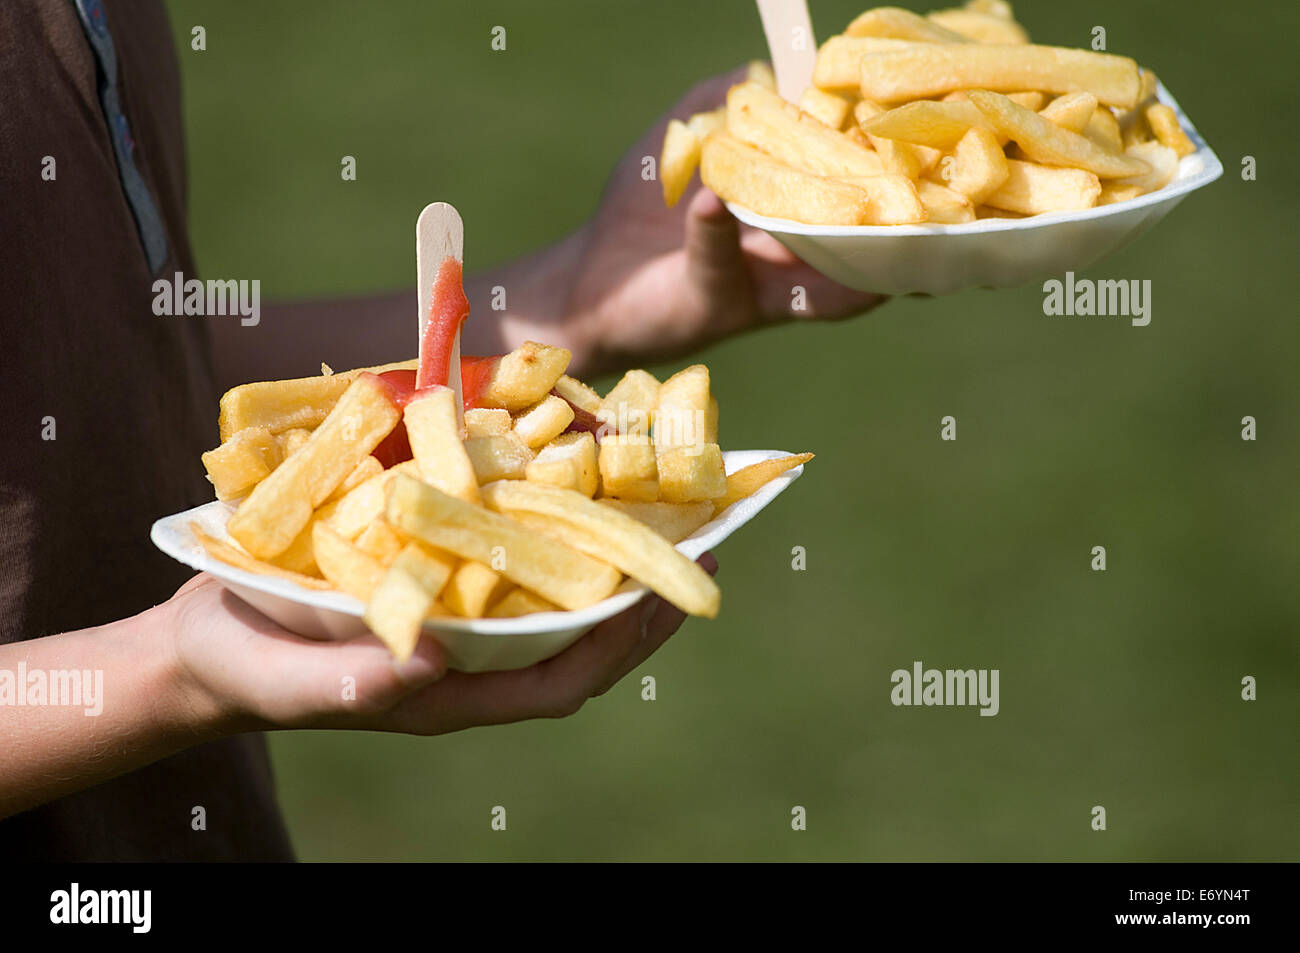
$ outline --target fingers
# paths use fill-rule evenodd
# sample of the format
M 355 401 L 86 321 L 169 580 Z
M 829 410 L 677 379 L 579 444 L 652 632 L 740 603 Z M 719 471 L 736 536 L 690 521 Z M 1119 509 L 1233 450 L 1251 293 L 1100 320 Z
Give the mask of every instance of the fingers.
M 563 717 L 577 712 L 589 698 L 602 693 L 646 659 L 678 629 L 686 616 L 677 609 L 654 596 L 597 626 L 561 654 L 527 669 L 471 675 L 454 673 L 403 700 L 383 726 L 391 730 L 427 734 L 442 733 L 480 725 L 500 724 L 542 717 Z M 708 572 L 716 572 L 717 562 L 707 553 L 699 561 Z

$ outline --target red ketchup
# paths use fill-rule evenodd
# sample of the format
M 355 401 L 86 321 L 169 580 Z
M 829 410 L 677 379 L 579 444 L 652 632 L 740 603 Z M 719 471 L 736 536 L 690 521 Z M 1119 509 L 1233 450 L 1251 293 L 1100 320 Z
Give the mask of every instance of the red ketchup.
M 429 318 L 420 345 L 418 370 L 394 370 L 375 375 L 384 385 L 395 405 L 402 409 L 414 399 L 439 387 L 447 386 L 453 346 L 460 330 L 469 313 L 469 303 L 463 289 L 462 263 L 448 256 L 441 264 L 432 289 Z M 476 407 L 500 358 L 493 357 L 460 357 L 460 368 L 463 405 L 465 409 Z M 387 468 L 413 458 L 404 423 L 399 422 L 372 454 Z

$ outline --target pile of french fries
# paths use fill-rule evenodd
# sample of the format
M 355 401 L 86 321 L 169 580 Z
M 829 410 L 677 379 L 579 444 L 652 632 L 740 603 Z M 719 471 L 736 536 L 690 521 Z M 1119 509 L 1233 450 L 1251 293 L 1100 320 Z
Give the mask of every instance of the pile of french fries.
M 441 616 L 501 618 L 586 607 L 611 595 L 630 577 L 692 615 L 714 617 L 721 597 L 713 578 L 673 547 L 735 502 L 812 456 L 805 454 L 764 462 L 727 475 L 717 440 L 718 408 L 706 366 L 691 366 L 662 382 L 643 370 L 629 371 L 605 397 L 565 373 L 571 355 L 564 349 L 530 342 L 498 360 L 475 406 L 458 415 L 454 391 L 440 387 L 401 406 L 378 375 L 415 369 L 415 361 L 310 378 L 245 384 L 223 395 L 220 416 L 221 445 L 202 457 L 218 498 L 238 506 L 227 521 L 228 542 L 191 527 L 210 554 L 236 567 L 288 579 L 310 588 L 340 590 L 366 602 L 365 622 L 399 658 L 410 657 L 425 620 Z M 386 467 L 373 452 L 401 424 L 411 457 Z
M 893 6 L 868 10 L 819 48 L 812 82 L 797 106 L 778 97 L 770 66 L 752 63 L 747 81 L 732 88 L 723 107 L 668 124 L 659 168 L 666 202 L 671 207 L 680 199 L 698 165 L 703 183 L 723 198 L 763 215 L 817 225 L 960 224 L 991 217 L 1022 217 L 1122 202 L 1165 187 L 1177 174 L 1179 159 L 1196 150 L 1171 108 L 1156 101 L 1157 77 L 1125 56 L 1031 44 L 1005 0 L 972 0 L 964 7 L 919 15 Z

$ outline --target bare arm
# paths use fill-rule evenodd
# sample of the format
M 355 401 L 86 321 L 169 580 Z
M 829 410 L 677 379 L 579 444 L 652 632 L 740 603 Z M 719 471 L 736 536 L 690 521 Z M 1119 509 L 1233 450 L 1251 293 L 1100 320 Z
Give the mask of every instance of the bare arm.
M 530 339 L 566 347 L 573 353 L 572 374 L 583 376 L 686 353 L 719 338 L 794 319 L 839 319 L 864 312 L 884 299 L 839 287 L 801 262 L 767 234 L 739 225 L 713 193 L 696 186 L 672 210 L 664 207 L 660 182 L 641 178 L 642 157 L 659 153 L 667 120 L 719 105 L 740 74 L 732 73 L 699 84 L 626 152 L 612 173 L 595 216 L 579 230 L 558 243 L 502 267 L 472 274 L 466 282 L 472 311 L 464 333 L 464 354 L 500 354 Z M 321 360 L 338 370 L 412 358 L 416 350 L 416 297 L 414 288 L 372 297 L 265 306 L 259 327 L 242 328 L 238 321 L 215 321 L 218 383 L 224 388 L 246 381 L 318 374 Z M 507 310 L 491 310 L 492 288 L 506 289 Z M 794 287 L 804 288 L 805 310 L 791 312 Z

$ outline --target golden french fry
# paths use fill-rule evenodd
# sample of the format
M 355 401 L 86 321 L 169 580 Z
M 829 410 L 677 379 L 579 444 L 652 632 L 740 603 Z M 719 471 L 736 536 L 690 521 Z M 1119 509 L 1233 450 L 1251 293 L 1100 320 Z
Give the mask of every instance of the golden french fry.
M 1084 135 L 1105 150 L 1116 153 L 1123 152 L 1122 137 L 1118 121 L 1113 113 L 1108 107 L 1099 106 L 1090 119 L 1083 132 Z
M 1182 128 L 1173 109 L 1163 103 L 1154 103 L 1146 107 L 1145 115 L 1148 123 L 1157 140 L 1162 144 L 1174 150 L 1178 157 L 1182 158 L 1195 152 L 1196 148 Z
M 489 607 L 513 587 L 513 583 L 482 563 L 471 561 L 464 561 L 456 568 L 441 595 L 443 603 L 455 614 L 468 618 L 478 618 L 485 615 Z
M 406 403 L 403 416 L 412 453 L 423 480 L 443 491 L 470 502 L 478 500 L 478 482 L 472 462 L 467 453 L 467 446 L 461 439 L 454 391 L 449 388 L 437 388 Z
M 629 500 L 652 501 L 659 497 L 659 482 L 655 446 L 647 435 L 610 435 L 603 438 L 599 446 L 598 461 L 603 495 Z
M 323 576 L 336 588 L 363 601 L 368 601 L 384 575 L 385 565 L 345 539 L 332 529 L 327 522 L 319 521 L 313 525 L 313 547 L 315 560 Z
M 575 415 L 571 406 L 563 398 L 549 393 L 543 400 L 519 413 L 513 420 L 513 433 L 531 449 L 538 450 L 563 432 L 573 422 Z
M 649 435 L 652 416 L 661 384 L 653 375 L 643 370 L 635 369 L 628 371 L 605 397 L 597 417 L 601 422 L 613 427 L 619 434 L 634 435 Z
M 1008 180 L 1010 173 L 1006 158 L 995 134 L 987 129 L 973 126 L 958 142 L 948 169 L 947 184 L 953 190 L 964 195 L 975 205 L 981 204 Z
M 905 50 L 915 45 L 907 41 L 894 39 L 870 37 L 851 37 L 839 35 L 831 37 L 819 48 L 815 62 L 813 84 L 819 88 L 834 92 L 857 95 L 861 84 L 860 64 L 863 57 L 870 53 Z
M 563 348 L 527 341 L 523 345 L 501 358 L 494 368 L 492 374 L 479 399 L 479 405 L 486 407 L 498 407 L 513 411 L 521 410 L 538 402 L 554 387 L 563 374 L 571 358 L 570 352 Z
M 688 126 L 679 120 L 674 119 L 669 121 L 665 134 L 658 170 L 662 185 L 665 204 L 671 208 L 677 203 L 688 186 L 698 165 L 702 142 Z
M 406 473 L 413 476 L 420 476 L 418 464 L 414 460 L 406 461 L 375 476 L 359 485 L 334 504 L 333 512 L 326 518 L 332 529 L 348 541 L 356 540 L 369 524 L 382 515 L 386 502 L 388 486 L 398 473 Z
M 879 7 L 862 13 L 850 23 L 844 32 L 847 37 L 877 37 L 929 43 L 965 43 L 970 41 L 966 36 L 947 28 L 932 20 L 907 10 L 895 7 Z
M 283 458 L 281 449 L 273 434 L 266 427 L 254 426 L 236 432 L 215 449 L 203 453 L 201 459 L 219 500 L 230 500 L 245 496 L 258 483 L 280 464 Z
M 1092 94 L 1085 91 L 1064 94 L 1054 99 L 1037 112 L 1041 117 L 1068 131 L 1082 134 L 1088 125 L 1098 107 L 1098 99 Z
M 209 535 L 195 523 L 190 523 L 190 529 L 209 555 L 236 568 L 262 575 L 268 575 L 294 582 L 307 588 L 319 590 L 328 590 L 334 587 L 327 581 L 284 569 L 253 557 L 247 553 Z
M 574 406 L 594 416 L 599 412 L 602 400 L 599 394 L 583 382 L 566 375 L 562 375 L 552 388 L 554 392 Z
M 928 221 L 940 224 L 961 224 L 975 221 L 974 206 L 970 199 L 962 193 L 923 178 L 917 185 L 918 194 L 925 207 Z
M 220 400 L 219 429 L 222 442 L 240 430 L 252 426 L 263 427 L 276 434 L 295 428 L 315 428 L 323 421 L 338 400 L 357 377 L 368 371 L 377 374 L 392 370 L 414 370 L 418 363 L 413 360 L 317 377 L 243 384 L 226 392 Z
M 361 483 L 382 473 L 384 469 L 382 464 L 374 455 L 368 455 L 362 459 L 349 475 L 343 480 L 326 501 L 329 502 L 340 499 Z
M 387 509 L 387 520 L 402 531 L 440 549 L 489 566 L 503 555 L 501 574 L 566 609 L 578 609 L 597 602 L 611 594 L 622 577 L 612 566 L 531 531 L 507 518 L 448 495 L 401 473 L 393 481 Z M 516 485 L 554 489 L 520 481 L 501 481 L 488 487 Z M 564 491 L 566 498 L 587 499 L 576 493 Z
M 1136 185 L 1145 193 L 1158 190 L 1169 184 L 1177 176 L 1179 165 L 1179 159 L 1175 150 L 1156 141 L 1130 146 L 1125 154 L 1140 159 L 1148 167 L 1149 171 L 1131 177 L 1115 179 L 1114 183 L 1119 186 Z
M 1035 90 L 1058 94 L 1084 90 L 1092 92 L 1103 103 L 1130 109 L 1138 100 L 1140 85 L 1138 66 L 1132 59 L 1103 53 L 1039 45 L 995 46 L 968 44 L 914 44 L 908 49 L 870 53 L 861 58 L 861 92 L 863 97 L 886 103 L 935 97 L 955 90 L 985 89 L 1000 92 Z
M 1117 185 L 1113 179 L 1103 184 L 1097 205 L 1104 205 L 1115 204 L 1133 199 L 1145 193 L 1144 189 L 1139 185 Z
M 535 455 L 518 435 L 512 432 L 502 436 L 495 436 L 468 438 L 464 442 L 464 451 L 472 466 L 477 482 L 481 484 L 500 479 L 524 479 L 525 469 Z
M 653 419 L 653 437 L 655 450 L 661 453 L 674 447 L 697 446 L 708 441 L 705 433 L 712 400 L 710 372 L 704 364 L 694 364 L 676 373 L 663 382 L 657 390 Z
M 918 195 L 916 183 L 905 176 L 894 174 L 883 174 L 874 176 L 846 177 L 841 180 L 862 190 L 868 197 L 869 204 L 866 219 L 859 224 L 872 225 L 916 224 L 926 221 L 926 211 Z
M 226 530 L 253 556 L 267 560 L 283 552 L 307 525 L 314 511 L 396 425 L 401 416 L 381 380 L 364 375 L 353 382 L 303 448 L 289 458 L 258 484 L 230 519 Z
M 384 642 L 399 661 L 406 661 L 412 654 L 420 636 L 423 623 L 435 606 L 438 592 L 446 582 L 443 561 L 430 556 L 417 542 L 406 546 L 385 572 L 372 594 L 364 614 L 364 622 Z
M 464 411 L 463 419 L 465 432 L 468 437 L 501 436 L 509 433 L 514 424 L 510 412 L 500 408 L 471 408 Z
M 810 86 L 802 93 L 798 106 L 802 110 L 833 130 L 843 130 L 852 111 L 853 103 L 846 97 L 823 90 L 815 86 Z
M 714 134 L 704 144 L 701 165 L 701 176 L 703 183 L 726 201 L 734 202 L 762 215 L 812 224 L 839 225 L 862 225 L 870 218 L 870 199 L 862 189 L 848 183 L 806 172 L 787 164 L 725 134 Z
M 661 501 L 641 502 L 603 498 L 598 502 L 643 523 L 674 544 L 688 537 L 711 520 L 714 514 L 714 502 L 708 499 L 689 503 L 673 503 Z
M 720 593 L 715 582 L 700 566 L 678 552 L 667 540 L 633 518 L 590 500 L 575 492 L 538 484 L 514 481 L 503 481 L 483 487 L 484 499 L 492 509 L 518 517 L 524 514 L 545 518 L 545 531 L 563 539 L 566 543 L 614 566 L 646 585 L 683 611 L 693 615 L 716 616 L 720 603 Z M 535 519 L 530 524 L 541 529 Z
M 952 149 L 971 128 L 982 128 L 993 132 L 994 127 L 979 109 L 968 100 L 941 102 L 922 100 L 884 111 L 862 122 L 863 131 L 872 136 L 923 145 L 947 151 Z
M 970 99 L 999 131 L 1017 143 L 1030 160 L 1046 164 L 1086 170 L 1094 173 L 1100 178 L 1119 178 L 1143 174 L 1149 170 L 1144 162 L 1131 156 L 1110 153 L 1083 136 L 1058 127 L 1048 120 L 998 94 L 984 90 L 970 90 Z
M 1029 44 L 1029 36 L 1021 25 L 1012 20 L 966 9 L 951 9 L 932 12 L 927 17 L 932 23 L 979 43 L 997 45 Z
M 558 607 L 523 588 L 515 587 L 508 592 L 487 611 L 486 618 L 513 618 L 543 612 L 557 611 Z
M 772 480 L 786 472 L 813 459 L 814 453 L 800 453 L 759 462 L 726 475 L 727 490 L 724 496 L 714 502 L 714 515 L 720 514 L 737 501 L 751 495 Z
M 775 76 L 772 67 L 769 62 L 758 60 L 748 62 L 746 81 L 756 83 L 775 92 L 777 88 Z
M 1094 173 L 1080 169 L 1056 167 L 1010 159 L 1007 163 L 1009 174 L 1006 182 L 985 199 L 985 204 L 1002 210 L 1028 215 L 1059 211 L 1081 210 L 1094 207 L 1101 193 L 1101 182 Z
M 672 448 L 659 455 L 657 459 L 659 499 L 671 503 L 687 503 L 713 499 L 723 496 L 726 491 L 726 474 L 720 447 L 715 443 L 707 443 L 699 446 Z
M 727 101 L 727 131 L 735 139 L 761 150 L 776 159 L 803 171 L 822 176 L 873 175 L 883 171 L 880 158 L 838 131 L 828 128 L 778 96 L 754 84 L 740 84 L 729 91 Z
M 539 451 L 536 458 L 525 468 L 525 479 L 576 490 L 589 498 L 595 495 L 599 484 L 598 451 L 592 433 L 575 432 L 560 435 Z
M 701 144 L 711 134 L 725 125 L 725 106 L 716 109 L 692 115 L 686 122 L 687 127 L 697 138 Z
M 392 527 L 382 520 L 376 520 L 366 527 L 357 537 L 353 545 L 385 567 L 391 564 L 407 543 Z M 323 523 L 328 527 L 329 523 L 326 519 Z

